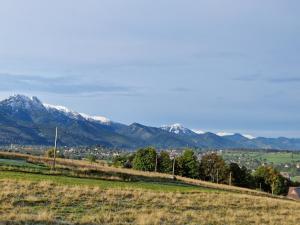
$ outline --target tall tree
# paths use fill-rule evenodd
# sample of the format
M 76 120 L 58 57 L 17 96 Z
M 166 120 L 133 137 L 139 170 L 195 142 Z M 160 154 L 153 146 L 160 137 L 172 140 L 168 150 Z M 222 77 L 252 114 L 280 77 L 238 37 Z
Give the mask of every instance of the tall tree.
M 229 167 L 230 173 L 231 171 L 232 184 L 236 186 L 245 187 L 253 187 L 253 179 L 250 171 L 244 166 L 240 167 L 237 163 L 230 163 Z
M 161 151 L 158 158 L 158 171 L 164 173 L 170 173 L 172 170 L 172 159 L 171 161 L 169 153 L 165 151 Z
M 200 175 L 202 179 L 207 180 L 214 182 L 224 183 L 228 183 L 229 174 L 229 170 L 225 162 L 222 158 L 222 157 L 215 153 L 210 153 L 203 156 L 200 163 Z
M 195 154 L 193 150 L 189 149 L 186 149 L 181 156 L 177 158 L 176 163 L 177 161 L 177 174 L 183 176 L 193 178 L 198 178 L 199 176 L 199 163 Z
M 149 171 L 153 171 L 155 170 L 156 162 L 156 158 L 157 154 L 155 149 L 151 147 L 149 147 L 147 148 L 139 149 L 136 153 L 134 158 L 133 161 L 133 168 L 138 170 Z
M 257 187 L 261 187 L 263 191 L 269 192 L 273 194 L 278 194 L 276 195 L 285 194 L 288 190 L 288 182 L 277 170 L 270 166 L 261 166 L 255 171 L 254 175 Z

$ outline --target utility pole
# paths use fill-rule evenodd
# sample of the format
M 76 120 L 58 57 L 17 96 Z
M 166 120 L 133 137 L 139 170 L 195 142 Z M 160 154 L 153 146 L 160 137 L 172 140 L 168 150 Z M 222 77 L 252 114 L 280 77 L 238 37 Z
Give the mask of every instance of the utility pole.
M 155 168 L 155 172 L 157 172 L 158 160 L 158 156 L 156 152 L 156 159 Z
M 54 146 L 53 161 L 53 168 L 55 171 L 56 162 L 56 158 L 57 144 L 57 140 L 58 130 L 56 126 L 55 133 L 55 141 Z
M 173 164 L 173 170 L 172 175 L 173 173 L 173 179 L 175 179 L 175 157 L 174 155 Z
M 232 184 L 232 172 L 230 172 L 229 183 L 230 187 Z
M 262 191 L 262 186 L 260 181 L 260 191 Z
M 217 168 L 217 185 L 219 182 L 219 170 Z

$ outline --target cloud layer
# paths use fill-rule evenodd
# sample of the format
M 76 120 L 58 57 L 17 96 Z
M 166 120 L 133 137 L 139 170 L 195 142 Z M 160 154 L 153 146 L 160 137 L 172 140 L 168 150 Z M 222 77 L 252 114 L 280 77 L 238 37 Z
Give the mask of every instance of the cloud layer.
M 0 81 L 1 85 L 0 90 L 1 91 L 5 92 L 13 90 L 15 92 L 43 92 L 53 94 L 75 95 L 79 96 L 86 95 L 93 95 L 106 93 L 113 94 L 128 94 L 133 92 L 133 87 L 110 84 L 104 82 L 96 81 L 87 77 L 73 76 L 61 76 L 51 77 L 26 75 L 6 74 L 0 74 Z

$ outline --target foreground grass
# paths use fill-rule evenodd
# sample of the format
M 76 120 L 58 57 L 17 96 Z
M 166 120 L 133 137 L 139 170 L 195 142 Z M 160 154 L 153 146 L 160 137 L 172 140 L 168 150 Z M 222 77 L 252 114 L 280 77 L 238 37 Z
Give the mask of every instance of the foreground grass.
M 130 186 L 115 188 L 109 188 L 98 185 L 75 185 L 77 180 L 66 185 L 62 185 L 58 180 L 39 181 L 25 175 L 22 180 L 18 179 L 19 174 L 12 178 L 4 178 L 8 176 L 0 172 L 2 177 L 0 181 L 0 224 L 297 224 L 300 219 L 300 203 L 292 201 L 225 192 L 209 192 L 200 190 L 196 192 L 183 191 L 179 192 L 162 192 L 157 189 L 137 188 Z

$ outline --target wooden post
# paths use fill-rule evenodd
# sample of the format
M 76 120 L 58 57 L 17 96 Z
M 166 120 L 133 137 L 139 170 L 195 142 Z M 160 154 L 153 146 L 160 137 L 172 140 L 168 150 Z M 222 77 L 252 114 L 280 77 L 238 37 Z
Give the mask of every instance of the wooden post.
M 57 140 L 58 130 L 56 126 L 55 134 L 55 138 L 54 149 L 53 158 L 54 156 L 53 163 L 53 168 L 55 171 L 56 162 L 56 158 L 57 144 Z
M 217 185 L 219 182 L 219 170 L 217 168 Z
M 230 172 L 229 183 L 230 187 L 232 184 L 232 172 Z

